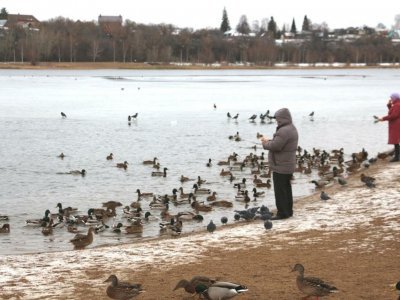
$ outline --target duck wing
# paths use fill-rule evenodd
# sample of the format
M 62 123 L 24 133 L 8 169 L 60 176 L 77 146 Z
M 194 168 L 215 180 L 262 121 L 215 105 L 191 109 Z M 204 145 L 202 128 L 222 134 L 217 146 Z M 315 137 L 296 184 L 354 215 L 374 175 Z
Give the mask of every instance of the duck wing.
M 135 284 L 127 282 L 123 282 L 119 281 L 118 284 L 119 287 L 126 289 L 137 289 L 139 291 L 143 290 L 142 288 L 142 284 Z
M 304 280 L 305 284 L 309 286 L 314 288 L 320 295 L 330 293 L 336 290 L 337 290 L 337 288 L 331 285 L 318 278 L 314 277 L 304 277 L 303 282 Z
M 216 282 L 216 280 L 214 279 L 212 279 L 206 276 L 195 276 L 191 279 L 190 283 L 195 286 L 199 284 L 203 284 L 208 286 Z
M 73 242 L 78 242 L 84 240 L 88 238 L 87 234 L 83 234 L 77 233 L 79 234 L 76 234 L 74 238 L 69 241 Z

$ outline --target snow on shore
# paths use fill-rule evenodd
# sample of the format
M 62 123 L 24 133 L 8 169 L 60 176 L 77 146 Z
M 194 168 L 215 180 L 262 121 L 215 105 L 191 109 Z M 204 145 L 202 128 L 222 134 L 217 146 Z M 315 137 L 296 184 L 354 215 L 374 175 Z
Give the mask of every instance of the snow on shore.
M 212 234 L 205 232 L 182 236 L 177 238 L 160 239 L 132 244 L 64 252 L 21 255 L 8 255 L 0 257 L 0 297 L 6 295 L 8 299 L 60 299 L 67 294 L 73 294 L 75 284 L 84 282 L 93 287 L 104 288 L 104 278 L 90 278 L 85 270 L 99 268 L 115 271 L 128 265 L 133 269 L 138 270 L 150 267 L 162 269 L 173 265 L 190 263 L 202 258 L 210 246 L 233 250 L 259 246 L 268 241 L 271 249 L 278 248 L 271 241 L 284 240 L 290 243 L 296 243 L 296 236 L 292 233 L 302 233 L 318 229 L 326 234 L 363 227 L 371 228 L 370 238 L 391 239 L 394 232 L 400 231 L 400 218 L 399 201 L 400 189 L 399 164 L 384 164 L 373 173 L 378 185 L 372 189 L 368 188 L 355 176 L 348 187 L 338 187 L 331 195 L 332 199 L 325 201 L 319 200 L 318 193 L 295 207 L 295 216 L 289 220 L 274 221 L 272 230 L 266 231 L 260 221 L 245 223 L 241 226 L 226 227 L 221 231 L 221 226 Z M 349 243 L 345 251 L 371 251 L 371 247 L 367 239 L 362 245 Z M 372 221 L 380 219 L 385 225 L 375 230 Z M 302 242 L 312 243 L 321 236 L 317 235 L 314 239 L 308 239 Z

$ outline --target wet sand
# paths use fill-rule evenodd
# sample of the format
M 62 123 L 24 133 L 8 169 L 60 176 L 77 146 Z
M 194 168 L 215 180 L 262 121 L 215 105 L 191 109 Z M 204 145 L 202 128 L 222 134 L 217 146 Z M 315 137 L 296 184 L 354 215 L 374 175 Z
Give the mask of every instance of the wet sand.
M 400 279 L 400 213 L 399 206 L 400 184 L 400 163 L 389 163 L 385 161 L 379 161 L 369 168 L 362 170 L 348 178 L 348 185 L 344 187 L 336 184 L 324 190 L 333 198 L 325 202 L 319 199 L 319 191 L 295 202 L 295 214 L 293 218 L 273 222 L 273 229 L 265 231 L 262 221 L 244 222 L 218 228 L 215 233 L 202 232 L 126 245 L 34 255 L 9 255 L 0 257 L 0 299 L 108 299 L 105 293 L 107 285 L 104 281 L 111 274 L 116 274 L 121 280 L 142 283 L 145 291 L 135 299 L 194 299 L 182 290 L 172 291 L 178 281 L 183 278 L 188 279 L 195 275 L 204 275 L 243 284 L 249 288 L 248 292 L 234 299 L 301 299 L 304 295 L 298 290 L 295 282 L 296 274 L 290 272 L 290 266 L 301 262 L 305 268 L 305 275 L 318 277 L 339 288 L 339 293 L 330 295 L 328 299 L 397 299 L 393 284 Z M 376 188 L 367 188 L 360 180 L 360 172 L 376 177 Z

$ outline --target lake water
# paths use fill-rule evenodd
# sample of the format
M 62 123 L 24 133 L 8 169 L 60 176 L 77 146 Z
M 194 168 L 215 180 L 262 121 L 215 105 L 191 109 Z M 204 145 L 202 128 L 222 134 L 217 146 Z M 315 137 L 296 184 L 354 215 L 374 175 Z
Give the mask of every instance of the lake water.
M 221 168 L 215 164 L 235 151 L 241 158 L 253 151 L 250 147 L 257 143 L 256 132 L 269 136 L 275 132 L 275 124 L 249 123 L 248 118 L 253 114 L 265 113 L 269 109 L 272 114 L 279 108 L 286 107 L 290 109 L 300 135 L 299 144 L 305 149 L 320 148 L 328 150 L 343 147 L 347 156 L 364 148 L 372 155 L 390 149 L 387 143 L 387 123 L 374 124 L 372 116 L 386 114 L 386 103 L 390 94 L 400 90 L 398 69 L 339 70 L 274 70 L 194 71 L 104 70 L 85 71 L 73 70 L 0 70 L 0 173 L 0 215 L 10 216 L 11 234 L 0 234 L 0 254 L 43 252 L 73 249 L 69 240 L 74 236 L 65 229 L 56 229 L 52 236 L 43 236 L 40 229 L 25 227 L 25 220 L 42 217 L 46 209 L 57 212 L 56 205 L 59 201 L 65 206 L 77 207 L 82 215 L 91 207 L 101 207 L 103 202 L 114 200 L 128 205 L 137 198 L 136 190 L 164 195 L 181 186 L 189 193 L 194 182 L 181 184 L 179 180 L 181 175 L 193 178 L 200 176 L 208 181 L 207 188 L 217 191 L 219 199 L 233 200 L 234 209 L 216 209 L 204 215 L 203 223 L 184 222 L 183 232 L 203 230 L 211 218 L 219 226 L 221 216 L 226 215 L 231 223 L 235 209 L 243 209 L 243 204 L 234 201 L 235 191 L 227 179 L 219 176 Z M 159 235 L 158 221 L 144 224 L 144 232 L 139 235 L 115 234 L 109 231 L 98 234 L 90 247 L 134 241 Z M 314 192 L 307 175 L 296 175 L 293 194 L 297 198 Z M 161 166 L 170 169 L 166 178 L 151 177 L 152 168 L 141 162 L 158 156 Z M 265 204 L 274 209 L 273 190 L 266 190 L 266 196 L 250 206 Z M 84 168 L 88 171 L 86 177 L 56 174 Z M 249 170 L 234 173 L 238 179 L 252 177 Z M 227 138 L 238 131 L 243 142 L 233 142 Z M 115 163 L 129 161 L 129 166 L 126 171 L 116 168 Z M 171 205 L 171 213 L 191 209 L 186 205 L 175 207 Z M 226 119 L 227 112 L 240 115 L 237 122 Z M 121 216 L 122 209 L 118 208 L 116 222 L 128 223 Z M 138 112 L 137 120 L 128 125 L 127 117 Z M 207 169 L 206 164 L 209 158 L 213 158 L 214 166 Z M 143 211 L 148 211 L 148 200 L 142 200 Z M 111 151 L 114 155 L 114 161 L 107 161 L 106 157 Z M 308 113 L 315 111 L 314 121 L 309 121 Z M 62 160 L 57 157 L 62 151 L 67 156 Z M 67 114 L 66 120 L 60 117 L 61 110 Z M 155 216 L 160 211 L 152 211 Z M 256 154 L 262 153 L 259 147 Z

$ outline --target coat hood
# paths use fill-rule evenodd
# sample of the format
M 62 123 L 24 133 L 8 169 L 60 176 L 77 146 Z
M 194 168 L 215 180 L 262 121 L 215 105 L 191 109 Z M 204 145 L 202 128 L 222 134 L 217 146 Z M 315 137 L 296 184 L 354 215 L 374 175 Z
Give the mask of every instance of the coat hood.
M 276 111 L 275 115 L 274 115 L 277 121 L 279 127 L 280 126 L 286 125 L 292 123 L 292 118 L 290 112 L 287 108 L 283 108 Z

